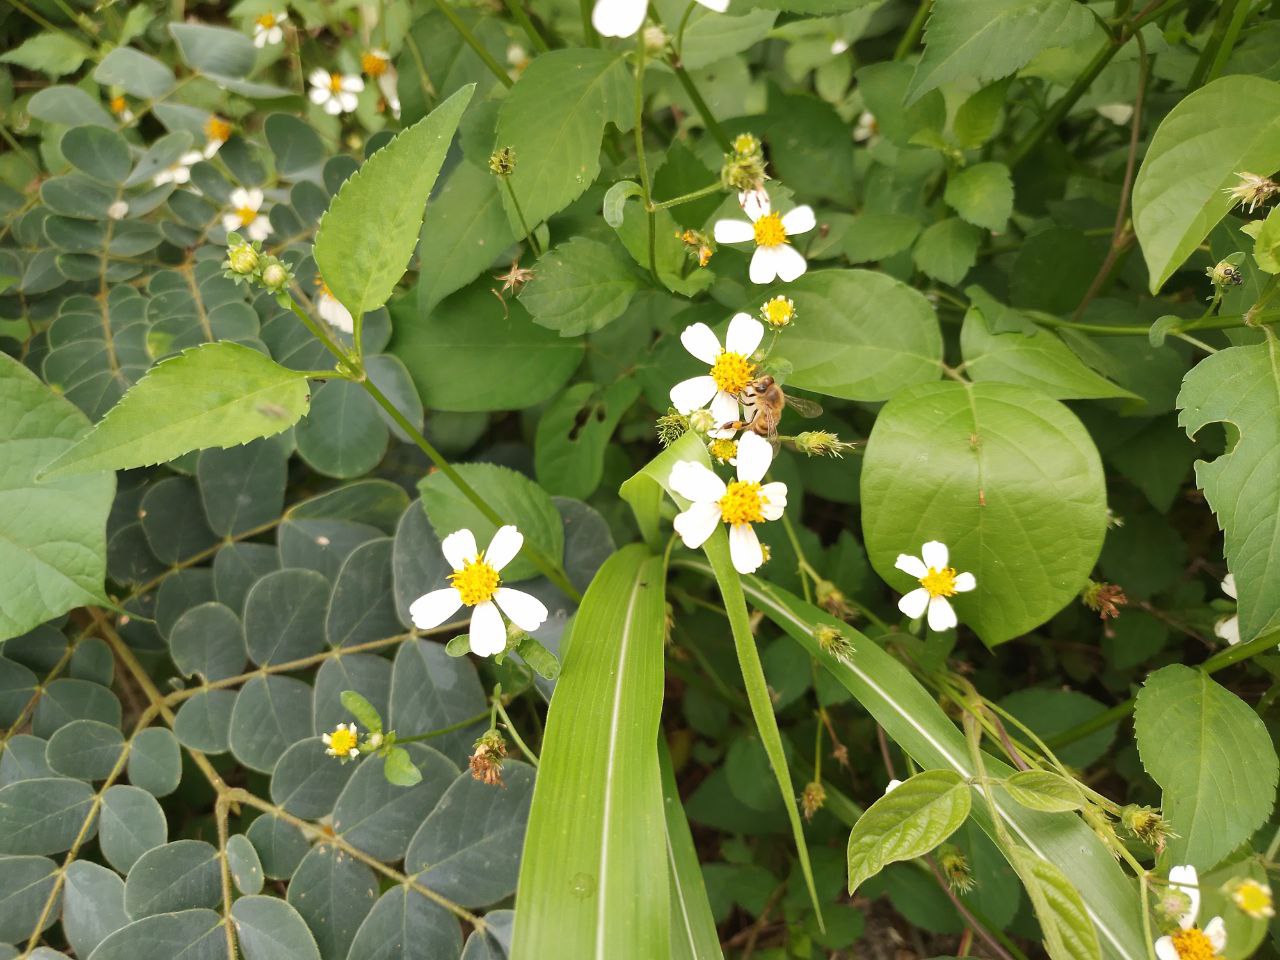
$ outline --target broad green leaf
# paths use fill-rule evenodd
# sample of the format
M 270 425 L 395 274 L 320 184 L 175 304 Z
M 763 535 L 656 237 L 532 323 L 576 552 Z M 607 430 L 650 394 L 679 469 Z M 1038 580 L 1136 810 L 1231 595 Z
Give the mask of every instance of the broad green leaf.
M 326 960 L 344 960 L 359 927 L 374 906 L 379 890 L 374 872 L 336 847 L 320 843 L 309 852 L 289 881 L 287 900 L 306 923 L 316 941 L 320 956 Z
M 655 747 L 662 700 L 665 562 L 637 543 L 612 554 L 595 577 L 577 613 L 565 663 L 550 706 L 517 890 L 513 956 L 608 956 L 614 960 L 656 960 L 670 956 L 668 886 L 653 881 L 666 875 L 662 795 Z
M 76 86 L 56 85 L 38 90 L 30 99 L 27 109 L 31 116 L 47 122 L 68 126 L 91 124 L 106 127 L 115 127 L 114 121 L 98 100 Z
M 331 591 L 330 582 L 320 573 L 308 569 L 286 568 L 266 575 L 252 587 L 244 604 L 244 630 L 250 658 L 261 667 L 294 661 L 318 652 L 323 647 L 325 610 Z
M 306 923 L 290 903 L 277 897 L 255 895 L 237 899 L 231 908 L 231 918 L 240 948 L 246 960 L 320 960 L 320 952 Z
M 356 317 L 382 306 L 389 298 L 412 256 L 423 221 L 423 210 L 474 87 L 467 87 L 455 94 L 425 118 L 404 131 L 370 157 L 359 170 L 345 181 L 319 224 L 314 247 L 314 260 L 334 296 Z
M 601 140 L 607 122 L 624 131 L 630 129 L 634 102 L 633 80 L 618 53 L 596 49 L 567 49 L 541 54 L 527 67 L 499 110 L 494 147 L 513 147 L 517 166 L 508 180 L 530 229 L 581 195 L 598 177 Z M 513 222 L 519 222 L 514 210 L 509 210 Z
M 1026 770 L 1014 774 L 1003 783 L 1004 788 L 1012 798 L 1022 805 L 1034 810 L 1055 813 L 1083 809 L 1085 805 L 1084 797 L 1078 787 L 1071 781 L 1056 773 L 1038 770 Z
M 341 697 L 345 691 L 359 692 L 368 702 L 375 712 L 381 716 L 387 715 L 392 669 L 391 663 L 383 657 L 372 654 L 350 654 L 328 659 L 321 666 L 315 677 L 314 715 L 315 733 L 330 732 L 338 722 L 352 722 L 352 712 L 345 707 Z M 374 728 L 357 719 L 358 725 L 367 730 Z M 377 729 L 383 729 L 380 722 Z
M 892 654 L 840 621 L 782 589 L 755 578 L 743 580 L 748 599 L 816 659 L 821 666 L 870 713 L 886 734 L 921 766 L 932 769 L 949 769 L 969 779 L 976 776 L 964 737 L 944 713 L 933 694 L 924 688 Z M 1147 960 L 1149 945 L 1143 934 L 1136 887 L 1089 827 L 1076 816 L 1047 814 L 1022 808 L 997 788 L 993 799 L 1005 829 L 1032 852 L 1058 866 L 1085 897 L 1085 910 L 1110 960 Z M 847 641 L 837 649 L 823 649 L 813 635 L 821 625 L 838 630 Z M 997 835 L 985 802 L 972 805 L 971 816 L 993 840 Z M 1005 764 L 989 756 L 983 759 L 989 776 L 1006 777 L 1014 772 Z M 697 567 L 710 576 L 710 568 L 702 563 Z
M 546 252 L 535 264 L 534 279 L 520 292 L 520 301 L 540 325 L 556 330 L 565 337 L 595 332 L 625 312 L 633 294 L 640 288 L 640 281 L 632 267 L 614 248 L 602 242 L 584 237 L 576 237 Z
M 535 445 L 535 466 L 539 483 L 552 494 L 585 499 L 595 492 L 603 475 L 605 454 L 618 423 L 639 395 L 640 387 L 634 378 L 625 378 L 602 390 L 592 383 L 574 384 L 552 402 L 539 419 Z
M 393 667 L 386 726 L 404 735 L 427 732 L 457 725 L 487 712 L 487 702 L 474 666 L 470 661 L 450 659 L 441 644 L 425 640 L 403 642 L 397 651 Z M 484 731 L 484 722 L 477 718 L 474 724 L 457 731 L 431 738 L 431 746 L 461 765 L 471 753 L 473 741 Z
M 124 901 L 126 912 L 134 919 L 191 908 L 211 907 L 220 902 L 221 894 L 218 850 L 205 841 L 188 839 L 174 841 L 147 851 L 130 867 L 126 880 Z
M 36 477 L 52 459 L 67 451 L 87 428 L 87 420 L 71 403 L 53 393 L 18 361 L 0 354 L 0 406 L 7 414 L 0 422 L 0 569 L 5 570 L 5 588 L 0 597 L 0 639 L 19 635 L 71 609 L 101 598 L 106 564 L 106 521 L 115 490 L 115 478 L 107 473 L 57 481 Z
M 400 787 L 411 787 L 421 782 L 423 775 L 413 762 L 409 754 L 403 747 L 392 747 L 387 753 L 385 759 L 384 774 L 388 782 Z
M 952 567 L 975 574 L 977 590 L 951 598 L 961 622 L 975 630 L 988 646 L 996 646 L 1041 624 L 1077 596 L 1099 555 L 1106 527 L 1106 500 L 1102 464 L 1092 440 L 1075 416 L 1060 403 L 1030 389 L 1006 384 L 948 382 L 911 388 L 897 395 L 880 413 L 868 441 L 861 478 L 863 528 L 868 556 L 878 573 L 903 594 L 919 585 L 893 566 L 899 553 L 916 555 L 924 541 L 940 540 L 950 548 Z
M 92 954 L 93 960 L 224 960 L 227 954 L 227 941 L 220 916 L 210 909 L 194 909 L 141 918 L 118 930 L 103 940 Z
M 505 524 L 516 525 L 527 542 L 535 545 L 554 562 L 559 562 L 564 553 L 564 535 L 563 524 L 547 492 L 527 477 L 511 469 L 493 464 L 473 463 L 455 467 L 458 473 L 496 512 Z M 484 517 L 443 472 L 435 472 L 422 479 L 418 486 L 424 508 L 438 537 L 442 539 L 458 529 L 471 529 L 480 550 L 485 549 L 497 529 L 496 525 Z M 521 553 L 502 572 L 504 581 L 517 581 L 537 575 L 538 569 Z
M 231 341 L 220 341 L 189 349 L 154 366 L 80 442 L 57 458 L 45 471 L 46 477 L 132 468 L 170 461 L 189 451 L 217 447 L 231 447 L 286 430 L 308 411 L 309 393 L 305 374 L 282 367 L 258 351 Z
M 234 834 L 228 840 L 226 846 L 226 856 L 232 880 L 241 893 L 251 895 L 261 892 L 264 885 L 264 874 L 262 864 L 255 848 L 250 840 L 243 834 Z
M 276 165 L 282 176 L 295 177 L 312 168 L 320 166 L 326 158 L 325 146 L 319 134 L 303 120 L 289 114 L 277 113 L 267 117 L 263 125 L 263 131 L 276 160 Z
M 338 761 L 329 754 L 321 738 L 316 736 L 295 743 L 288 748 L 276 763 L 271 776 L 270 794 L 272 801 L 294 816 L 317 821 L 330 814 L 339 795 L 357 768 L 355 763 Z
M 1247 641 L 1280 626 L 1280 566 L 1273 561 L 1280 546 L 1280 528 L 1273 522 L 1280 511 L 1280 422 L 1277 418 L 1277 397 L 1280 392 L 1280 346 L 1269 336 L 1264 343 L 1226 348 L 1202 360 L 1185 377 L 1177 399 L 1180 426 L 1193 438 L 1208 424 L 1221 422 L 1229 425 L 1230 449 L 1212 461 L 1196 461 L 1196 477 L 1224 533 L 1226 558 L 1237 583 L 1240 636 Z
M 659 738 L 658 751 L 666 825 L 666 848 L 670 885 L 670 940 L 672 960 L 720 960 L 723 956 L 701 866 L 676 783 L 669 750 L 664 738 Z
M 941 374 L 942 344 L 938 322 L 932 307 L 922 294 L 885 274 L 860 270 L 812 271 L 786 287 L 786 295 L 796 302 L 797 323 L 786 331 L 775 352 L 791 364 L 791 372 L 784 378 L 788 386 L 842 398 L 868 401 L 888 399 L 905 386 L 936 380 Z
M 78 956 L 87 958 L 101 941 L 130 922 L 123 905 L 124 882 L 116 873 L 96 863 L 85 860 L 76 860 L 67 866 L 64 879 L 62 920 L 67 939 Z
M 243 672 L 247 658 L 244 636 L 240 620 L 229 606 L 216 602 L 200 603 L 186 610 L 172 627 L 169 634 L 169 647 L 174 663 L 184 676 L 200 676 L 207 682 L 227 679 Z
M 93 80 L 105 86 L 114 86 L 134 96 L 147 99 L 159 98 L 170 92 L 176 83 L 172 70 L 161 61 L 130 47 L 121 46 L 109 51 L 93 71 Z
M 58 729 L 49 740 L 46 755 L 50 768 L 62 775 L 88 781 L 102 780 L 107 778 L 115 768 L 125 748 L 123 735 L 118 728 L 95 720 L 82 719 L 73 721 Z
M 207 753 L 221 753 L 229 750 L 229 732 L 233 710 L 238 698 L 235 691 L 216 689 L 201 691 L 181 705 L 175 719 L 174 732 L 182 745 Z
M 1235 203 L 1225 192 L 1240 182 L 1239 172 L 1268 176 L 1280 167 L 1280 83 L 1255 76 L 1237 75 L 1216 79 L 1179 101 L 1160 123 L 1148 147 L 1133 187 L 1134 228 L 1148 268 L 1153 293 L 1179 268 Z
M 143 854 L 164 844 L 168 837 L 168 827 L 163 810 L 153 796 L 138 787 L 116 784 L 108 789 L 103 795 L 99 841 L 104 857 L 110 865 L 122 873 L 127 873 Z
M 65 158 L 76 167 L 90 176 L 109 183 L 122 183 L 128 175 L 132 166 L 132 161 L 128 144 L 121 134 L 113 130 L 91 125 L 71 128 L 63 135 L 60 146 Z
M 1088 915 L 1079 891 L 1056 865 L 1025 849 L 1015 848 L 1009 851 L 1010 861 L 1022 880 L 1040 924 L 1046 950 L 1052 960 L 1099 960 L 1102 956 L 1097 933 Z
M 1054 399 L 1089 399 L 1120 397 L 1138 399 L 1136 395 L 1110 382 L 1087 366 L 1062 341 L 1052 330 L 1036 328 L 1032 334 L 992 332 L 992 323 L 976 299 L 965 316 L 960 341 L 966 372 L 974 381 L 991 381 L 1016 384 L 1037 389 Z
M 952 217 L 933 224 L 921 234 L 913 250 L 913 258 L 917 267 L 927 275 L 946 284 L 959 285 L 976 261 L 978 248 L 982 235 L 982 230 L 957 217 Z
M 1203 672 L 1175 663 L 1151 674 L 1139 694 L 1135 714 L 1135 734 L 1143 765 L 1163 790 L 1163 811 L 1175 834 L 1168 843 L 1172 863 L 1191 863 L 1207 871 L 1243 842 L 1271 815 L 1276 795 L 1277 757 L 1271 737 L 1254 710 Z
M 229 747 L 239 761 L 252 769 L 268 774 L 288 747 L 312 734 L 311 689 L 304 681 L 292 677 L 270 675 L 253 677 L 237 694 L 230 720 Z
M 271 814 L 263 814 L 251 823 L 246 835 L 257 851 L 265 876 L 279 880 L 287 879 L 292 876 L 311 847 L 304 833 L 297 827 Z
M 339 797 L 332 816 L 333 830 L 344 839 L 374 857 L 388 862 L 402 859 L 414 833 L 456 777 L 458 768 L 438 751 L 418 742 L 394 748 L 406 754 L 402 763 L 414 768 L 420 777 L 416 783 L 403 785 L 392 782 L 385 772 L 386 760 L 380 756 L 372 755 L 362 759 Z M 407 735 L 410 728 L 402 728 Z
M 957 830 L 968 816 L 971 805 L 971 789 L 956 771 L 939 769 L 922 772 L 900 784 L 873 803 L 856 822 L 848 842 L 848 887 L 851 894 L 890 863 L 913 859 L 929 853 Z
M 997 233 L 1003 232 L 1009 217 L 1013 213 L 1014 190 L 1009 170 L 1004 164 L 997 162 L 982 162 L 964 169 L 948 177 L 944 200 L 967 222 Z
M 16 782 L 0 788 L 0 854 L 57 854 L 68 849 L 80 833 L 86 819 L 93 816 L 94 789 L 82 781 L 62 778 L 35 778 Z M 96 823 L 85 836 L 92 836 Z
M 280 516 L 283 509 L 287 477 L 288 449 L 276 439 L 266 438 L 239 447 L 203 450 L 197 460 L 197 474 L 204 513 L 210 528 L 216 533 L 230 537 L 263 525 Z
M 50 32 L 33 35 L 19 45 L 0 55 L 0 62 L 11 63 L 53 78 L 75 72 L 92 53 L 91 49 L 67 32 Z
M 843 250 L 847 258 L 854 263 L 882 260 L 909 248 L 919 234 L 922 226 L 917 218 L 906 214 L 865 212 L 854 215 L 843 241 Z
M 1253 250 L 1254 259 L 1259 269 L 1268 274 L 1280 273 L 1280 218 L 1273 208 L 1258 229 Z
M 941 91 L 931 91 L 909 106 L 904 106 L 913 75 L 912 66 L 899 60 L 868 64 L 857 71 L 858 88 L 862 92 L 865 106 L 876 118 L 878 130 L 886 139 L 901 147 L 909 146 L 917 135 L 938 137 L 944 127 L 947 114 L 946 105 Z
M 700 69 L 725 58 L 749 49 L 768 35 L 778 15 L 776 11 L 759 9 L 745 9 L 749 5 L 744 4 L 729 14 L 716 12 L 701 5 L 689 13 L 681 34 L 680 58 L 684 66 L 691 70 Z M 687 5 L 678 0 L 660 0 L 655 6 L 666 23 L 679 23 Z
M 49 897 L 54 891 L 58 868 L 52 860 L 41 856 L 0 856 L 0 938 L 10 942 L 25 941 L 35 930 Z M 44 920 L 41 930 L 58 920 L 57 903 Z
M 1091 36 L 1095 21 L 1087 7 L 1072 0 L 939 0 L 933 7 L 924 35 L 925 51 L 918 64 L 909 90 L 908 101 L 914 101 L 929 91 L 957 80 L 984 83 L 1012 74 L 1046 48 L 1067 46 Z
M 346 960 L 415 960 L 419 957 L 457 957 L 461 949 L 461 929 L 457 918 L 426 897 L 404 885 L 396 885 L 382 895 L 358 930 Z
M 236 30 L 197 23 L 170 23 L 167 28 L 177 43 L 183 61 L 193 69 L 219 79 L 240 79 L 250 73 L 256 61 L 256 50 L 249 36 Z

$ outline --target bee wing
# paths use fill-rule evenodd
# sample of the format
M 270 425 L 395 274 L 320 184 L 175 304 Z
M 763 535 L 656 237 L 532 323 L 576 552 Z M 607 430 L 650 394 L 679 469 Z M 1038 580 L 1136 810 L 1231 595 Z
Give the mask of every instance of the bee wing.
M 822 406 L 815 402 L 785 394 L 786 405 L 802 417 L 813 418 L 820 416 L 823 411 Z

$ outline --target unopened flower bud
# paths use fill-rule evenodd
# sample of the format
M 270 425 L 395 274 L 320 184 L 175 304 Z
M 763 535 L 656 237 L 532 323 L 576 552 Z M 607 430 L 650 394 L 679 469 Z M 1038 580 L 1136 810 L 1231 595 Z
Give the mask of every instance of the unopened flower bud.
M 719 425 L 714 414 L 708 408 L 694 411 L 688 415 L 688 427 L 700 435 L 704 435 Z
M 805 786 L 801 796 L 801 807 L 806 820 L 810 820 L 824 806 L 826 797 L 825 789 L 819 781 L 812 781 Z
M 854 651 L 853 645 L 840 630 L 823 624 L 814 630 L 814 638 L 820 648 L 829 655 L 837 659 L 844 660 L 850 659 Z
M 660 445 L 665 448 L 685 434 L 690 428 L 689 419 L 671 407 L 667 413 L 659 417 L 656 422 L 656 428 Z
M 796 435 L 794 440 L 797 450 L 810 456 L 827 456 L 838 459 L 842 458 L 844 453 L 855 449 L 857 444 L 841 441 L 837 434 L 827 431 L 806 431 Z
M 260 256 L 250 243 L 241 242 L 228 249 L 228 261 L 229 269 L 238 275 L 251 275 L 259 268 Z
M 1123 827 L 1135 838 L 1151 847 L 1158 854 L 1163 851 L 1167 839 L 1173 835 L 1166 820 L 1162 816 L 1159 810 L 1146 806 L 1131 804 L 1122 808 L 1120 812 L 1120 820 Z
M 735 136 L 732 142 L 733 154 L 738 157 L 749 157 L 758 155 L 762 152 L 761 141 L 748 131 Z
M 669 38 L 664 29 L 657 25 L 648 25 L 643 32 L 643 40 L 647 56 L 660 57 L 665 51 Z
M 503 786 L 501 767 L 507 752 L 506 741 L 496 729 L 490 729 L 473 743 L 473 753 L 469 759 L 469 768 L 474 779 L 490 786 Z
M 1154 905 L 1154 910 L 1157 923 L 1160 927 L 1165 928 L 1175 927 L 1179 925 L 1182 917 L 1187 913 L 1191 905 L 1191 898 L 1186 892 L 1173 886 L 1163 888 Z
M 741 191 L 751 191 L 761 189 L 766 178 L 764 158 L 759 153 L 747 156 L 736 155 L 727 158 L 721 169 L 721 182 L 726 188 Z
M 855 611 L 849 605 L 845 596 L 830 580 L 819 580 L 815 585 L 815 596 L 819 606 L 838 619 L 845 620 L 849 619 Z
M 1239 272 L 1235 263 L 1231 262 L 1232 258 L 1221 260 L 1211 268 L 1206 268 L 1206 274 L 1215 286 L 1222 288 L 1243 284 L 1244 278 Z
M 516 153 L 512 147 L 508 146 L 494 151 L 489 158 L 489 168 L 494 175 L 501 177 L 509 177 L 514 171 L 516 160 Z
M 263 284 L 272 292 L 281 292 L 290 282 L 291 276 L 288 267 L 278 260 L 273 259 L 263 268 L 261 276 Z
M 946 879 L 948 885 L 954 893 L 961 894 L 970 892 L 975 887 L 975 880 L 966 857 L 957 847 L 951 844 L 943 844 L 938 850 L 938 863 Z
M 705 268 L 716 250 L 714 244 L 708 236 L 700 231 L 689 229 L 677 232 L 675 236 L 685 245 L 687 255 L 698 263 L 699 268 Z

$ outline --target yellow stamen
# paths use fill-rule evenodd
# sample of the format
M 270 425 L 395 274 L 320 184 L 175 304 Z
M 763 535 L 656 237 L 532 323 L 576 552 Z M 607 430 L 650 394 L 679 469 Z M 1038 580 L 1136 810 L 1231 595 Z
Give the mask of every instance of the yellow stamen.
M 760 142 L 751 133 L 743 133 L 735 137 L 732 144 L 735 153 L 741 155 L 753 154 L 760 149 Z
M 1184 930 L 1180 930 L 1172 935 L 1173 944 L 1180 960 L 1214 960 L 1218 956 L 1211 942 L 1205 933 L 1197 927 L 1193 927 Z
M 250 207 L 241 207 L 236 210 L 236 215 L 240 218 L 242 226 L 247 226 L 253 222 L 258 216 L 258 211 Z
M 343 88 L 343 78 L 342 74 L 336 73 L 330 73 L 329 88 L 334 94 L 342 92 Z
M 329 749 L 334 754 L 340 756 L 346 756 L 352 748 L 356 747 L 358 738 L 356 733 L 343 726 L 339 726 L 330 735 Z
M 207 138 L 212 141 L 225 141 L 230 138 L 232 131 L 232 124 L 216 115 L 211 115 L 206 122 L 204 127 Z
M 925 576 L 919 579 L 920 584 L 927 590 L 931 597 L 946 597 L 953 596 L 956 592 L 956 579 L 957 573 L 954 568 L 948 567 L 939 570 L 929 567 Z
M 499 586 L 501 581 L 497 570 L 487 563 L 481 554 L 465 563 L 462 569 L 453 571 L 449 579 L 451 584 L 459 594 L 463 603 L 468 606 L 475 606 L 491 599 Z
M 787 242 L 787 236 L 786 231 L 782 224 L 781 216 L 775 212 L 760 217 L 754 224 L 754 238 L 757 245 L 763 247 L 772 247 L 781 245 Z
M 110 101 L 110 107 L 113 113 L 118 115 L 124 113 L 127 107 L 126 99 L 122 96 L 115 96 Z
M 735 396 L 742 392 L 754 378 L 754 367 L 746 357 L 739 353 L 727 352 L 720 352 L 709 374 L 715 381 L 719 390 Z
M 730 439 L 721 438 L 710 441 L 708 445 L 708 451 L 712 457 L 721 463 L 727 463 L 737 456 L 737 443 Z
M 729 483 L 726 492 L 719 501 L 723 520 L 727 523 L 733 525 L 748 523 L 758 523 L 764 521 L 763 509 L 768 502 L 762 491 L 761 483 L 756 482 L 734 481 Z
M 277 26 L 275 13 L 267 12 L 257 17 L 255 21 L 258 26 L 265 30 Z
M 794 303 L 788 298 L 779 296 L 763 303 L 761 310 L 762 316 L 771 326 L 778 327 L 786 326 L 794 319 L 795 313 Z
M 1271 888 L 1250 878 L 1240 882 L 1231 892 L 1233 901 L 1242 912 L 1255 919 L 1266 919 L 1274 916 Z
M 381 76 L 387 71 L 389 64 L 389 59 L 380 52 L 368 51 L 361 56 L 361 68 L 366 75 L 373 77 Z

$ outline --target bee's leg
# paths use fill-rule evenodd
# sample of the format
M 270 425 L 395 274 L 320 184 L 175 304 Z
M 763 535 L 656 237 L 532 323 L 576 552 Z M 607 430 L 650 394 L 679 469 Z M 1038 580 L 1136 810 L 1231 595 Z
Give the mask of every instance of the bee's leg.
M 732 421 L 721 425 L 716 429 L 723 430 L 729 430 L 736 431 L 745 429 L 750 425 L 746 422 L 742 421 Z

